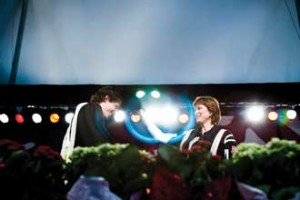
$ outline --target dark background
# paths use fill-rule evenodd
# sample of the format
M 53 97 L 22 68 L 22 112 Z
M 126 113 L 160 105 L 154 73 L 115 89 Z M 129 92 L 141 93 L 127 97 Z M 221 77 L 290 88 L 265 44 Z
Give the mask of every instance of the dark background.
M 300 136 L 289 128 L 276 122 L 268 122 L 259 126 L 253 126 L 244 122 L 239 113 L 243 106 L 249 103 L 256 102 L 269 105 L 285 106 L 286 107 L 293 106 L 298 112 L 298 121 L 300 112 L 299 89 L 300 83 L 275 83 L 273 84 L 208 84 L 186 85 L 113 85 L 115 88 L 120 90 L 123 96 L 125 106 L 130 98 L 133 97 L 138 89 L 157 89 L 163 93 L 181 95 L 185 96 L 192 100 L 197 96 L 202 95 L 210 95 L 215 97 L 221 102 L 222 115 L 231 115 L 235 116 L 233 122 L 227 126 L 235 135 L 239 143 L 245 140 L 245 132 L 247 128 L 251 127 L 263 141 L 267 142 L 272 137 L 279 137 L 287 139 L 300 141 Z M 29 118 L 35 109 L 27 108 L 29 104 L 43 109 L 37 109 L 44 115 L 48 115 L 54 111 L 61 113 L 65 113 L 68 111 L 74 111 L 75 106 L 81 102 L 88 101 L 91 94 L 98 90 L 102 85 L 0 85 L 1 98 L 0 99 L 0 110 L 9 112 L 12 117 L 20 108 L 24 114 L 26 110 L 31 110 L 24 116 Z M 29 120 L 22 124 L 18 124 L 12 120 L 7 124 L 0 123 L 0 137 L 14 139 L 23 142 L 34 142 L 38 144 L 42 144 L 49 145 L 55 149 L 60 150 L 62 140 L 68 124 L 62 120 L 57 124 L 53 124 L 46 120 L 39 124 L 35 124 Z M 110 133 L 115 137 L 117 142 L 124 143 L 131 142 L 142 148 L 149 148 L 157 145 L 151 145 L 140 142 L 130 134 L 123 123 L 117 124 L 111 123 L 109 126 Z
M 263 84 L 183 84 L 161 85 L 112 85 L 121 91 L 125 100 L 135 94 L 138 89 L 146 89 L 150 88 L 157 89 L 163 92 L 180 94 L 185 95 L 192 99 L 200 95 L 208 95 L 216 97 L 221 102 L 250 102 L 257 101 L 269 103 L 296 103 L 300 102 L 300 95 L 299 93 L 300 83 L 267 83 Z M 77 104 L 78 102 L 87 101 L 91 95 L 103 85 L 0 85 L 0 93 L 2 94 L 0 100 L 0 105 L 16 105 L 39 104 L 43 105 L 64 104 Z

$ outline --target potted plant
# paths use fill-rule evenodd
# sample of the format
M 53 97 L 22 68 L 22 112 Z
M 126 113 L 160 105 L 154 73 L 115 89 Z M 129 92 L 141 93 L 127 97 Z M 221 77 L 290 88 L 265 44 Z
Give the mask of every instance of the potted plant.
M 155 164 L 155 159 L 148 157 L 147 152 L 140 150 L 135 146 L 130 144 L 111 144 L 107 143 L 94 147 L 76 147 L 70 157 L 71 162 L 68 164 L 78 176 L 82 176 L 89 178 L 102 177 L 108 184 L 111 191 L 122 199 L 129 199 L 131 195 L 137 192 L 144 191 L 150 185 L 153 171 Z
M 40 145 L 27 148 L 26 145 L 9 139 L 4 139 L 0 141 L 0 185 L 2 191 L 1 195 L 9 197 L 12 199 L 50 199 L 55 200 L 64 199 L 69 188 L 66 183 L 68 179 L 68 171 L 66 168 L 66 164 L 57 152 L 48 146 Z M 11 188 L 15 188 L 12 193 Z
M 204 141 L 199 141 L 197 145 L 192 150 L 184 152 L 180 152 L 177 146 L 165 144 L 159 146 L 158 151 L 158 167 L 153 179 L 153 189 L 152 193 L 153 199 L 184 199 L 182 200 L 191 199 L 225 199 L 230 196 L 231 184 L 231 178 L 228 170 L 227 169 L 227 161 L 221 159 L 221 157 L 211 155 L 209 150 L 210 144 Z
M 237 146 L 237 150 L 231 161 L 232 169 L 232 173 L 239 184 L 241 192 L 244 196 L 249 196 L 253 194 L 250 191 L 251 189 L 257 191 L 259 190 L 266 194 L 266 198 L 278 200 L 289 199 L 295 196 L 295 194 L 300 192 L 300 187 L 299 183 L 300 177 L 300 144 L 294 141 L 282 140 L 274 138 L 265 145 L 261 145 L 253 143 L 243 143 Z

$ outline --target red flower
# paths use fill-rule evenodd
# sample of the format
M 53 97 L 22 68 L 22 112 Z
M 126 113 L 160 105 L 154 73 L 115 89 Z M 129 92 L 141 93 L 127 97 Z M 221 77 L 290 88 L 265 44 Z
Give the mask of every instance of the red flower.
M 204 192 L 202 193 L 201 198 L 201 199 L 208 200 L 226 200 L 231 198 L 229 198 L 231 186 L 231 176 L 227 176 L 222 179 L 218 179 L 214 180 L 209 184 L 206 187 Z
M 34 157 L 40 158 L 44 157 L 50 159 L 62 160 L 62 159 L 59 153 L 51 148 L 51 147 L 43 145 L 38 146 L 34 151 L 33 154 Z
M 15 141 L 7 139 L 1 139 L 0 142 L 0 148 L 3 147 L 7 150 L 12 151 L 21 150 L 19 149 L 24 149 L 23 145 Z
M 211 152 L 210 151 L 211 143 L 208 141 L 199 140 L 198 142 L 194 144 L 190 150 L 186 149 L 182 149 L 181 152 L 184 154 L 188 154 L 192 152 L 207 153 Z
M 184 200 L 189 199 L 190 193 L 189 187 L 188 187 L 180 177 L 180 176 L 176 174 L 161 166 L 161 167 L 158 168 L 154 174 L 153 179 L 151 191 L 150 195 L 150 199 L 157 200 Z
M 5 164 L 1 162 L 0 165 L 0 169 L 1 169 L 5 168 Z
M 222 160 L 222 157 L 219 155 L 213 155 L 212 158 L 216 160 L 220 160 L 218 161 Z

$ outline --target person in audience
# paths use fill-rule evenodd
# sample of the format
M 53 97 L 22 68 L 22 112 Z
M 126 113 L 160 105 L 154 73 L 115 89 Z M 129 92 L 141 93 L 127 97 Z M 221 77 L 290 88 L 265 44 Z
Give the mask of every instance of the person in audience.
M 210 152 L 214 155 L 218 155 L 222 157 L 227 159 L 231 157 L 235 151 L 237 143 L 235 138 L 232 132 L 223 128 L 219 125 L 221 118 L 221 112 L 218 100 L 216 98 L 209 96 L 197 96 L 193 102 L 197 127 L 185 132 L 183 138 L 180 143 L 180 150 L 191 150 L 194 145 L 197 145 L 197 141 L 208 141 L 211 145 Z
M 72 121 L 67 129 L 63 142 L 61 151 L 61 155 L 64 159 L 68 159 L 72 152 L 75 147 L 79 146 L 84 147 L 91 146 L 95 146 L 99 145 L 103 143 L 114 143 L 114 140 L 110 134 L 107 129 L 107 123 L 109 118 L 121 107 L 122 101 L 121 95 L 119 91 L 110 86 L 102 87 L 96 92 L 91 96 L 89 102 L 84 102 L 77 105 L 75 111 Z

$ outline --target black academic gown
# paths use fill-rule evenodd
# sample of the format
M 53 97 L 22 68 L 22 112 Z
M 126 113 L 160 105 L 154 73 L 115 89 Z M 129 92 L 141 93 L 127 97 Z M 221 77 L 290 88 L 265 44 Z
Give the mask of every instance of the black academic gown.
M 76 133 L 75 146 L 83 146 L 81 147 L 90 146 L 97 146 L 103 143 L 113 143 L 113 140 L 106 127 L 106 119 L 104 118 L 102 109 L 100 105 L 96 103 L 88 103 L 81 108 L 78 114 L 77 123 Z

